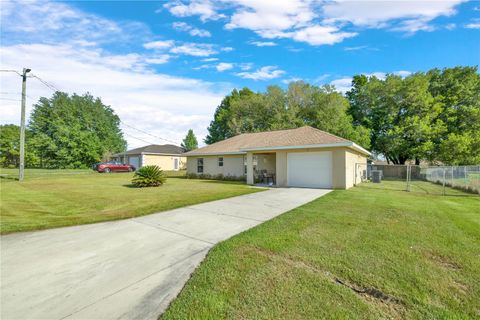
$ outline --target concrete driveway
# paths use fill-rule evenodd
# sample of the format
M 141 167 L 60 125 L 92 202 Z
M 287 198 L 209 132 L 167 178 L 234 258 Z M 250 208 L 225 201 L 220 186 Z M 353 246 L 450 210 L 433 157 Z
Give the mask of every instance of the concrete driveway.
M 156 319 L 177 295 L 191 274 L 212 247 L 217 243 L 329 192 L 329 190 L 288 188 L 266 191 L 197 205 L 126 220 L 1 236 L 1 319 Z

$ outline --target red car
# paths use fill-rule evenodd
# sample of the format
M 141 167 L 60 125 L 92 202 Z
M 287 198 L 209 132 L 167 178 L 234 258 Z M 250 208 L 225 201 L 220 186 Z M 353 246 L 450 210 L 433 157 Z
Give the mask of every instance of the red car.
M 119 162 L 113 161 L 108 162 L 95 164 L 93 169 L 98 172 L 110 173 L 111 172 L 132 172 L 136 170 L 137 169 L 133 166 L 128 164 L 124 164 Z

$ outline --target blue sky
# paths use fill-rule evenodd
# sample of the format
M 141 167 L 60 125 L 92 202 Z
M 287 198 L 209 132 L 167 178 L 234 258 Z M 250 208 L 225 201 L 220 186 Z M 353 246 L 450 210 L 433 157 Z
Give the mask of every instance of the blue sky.
M 319 85 L 332 83 L 342 92 L 348 89 L 351 77 L 360 73 L 382 76 L 389 72 L 404 75 L 417 71 L 461 65 L 478 65 L 480 61 L 480 2 L 456 0 L 444 1 L 312 1 L 308 0 L 270 1 L 249 0 L 219 1 L 198 0 L 168 2 L 134 1 L 2 2 L 1 69 L 21 70 L 23 66 L 31 67 L 33 73 L 60 90 L 81 93 L 88 91 L 112 106 L 126 124 L 123 128 L 130 148 L 150 143 L 165 143 L 161 138 L 179 142 L 191 127 L 202 140 L 216 107 L 224 95 L 234 88 L 248 87 L 262 92 L 269 85 L 286 86 L 291 80 L 302 80 Z M 2 123 L 18 123 L 18 109 L 19 78 L 13 73 L 1 73 Z M 27 103 L 29 107 L 41 96 L 48 96 L 52 91 L 33 77 L 29 82 Z

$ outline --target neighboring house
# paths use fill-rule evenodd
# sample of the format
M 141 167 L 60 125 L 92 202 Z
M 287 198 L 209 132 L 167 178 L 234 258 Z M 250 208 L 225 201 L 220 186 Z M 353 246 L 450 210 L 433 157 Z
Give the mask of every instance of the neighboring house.
M 185 169 L 186 163 L 186 159 L 184 155 L 185 150 L 181 147 L 169 144 L 164 145 L 150 145 L 134 149 L 122 153 L 114 154 L 112 160 L 119 161 L 126 164 L 130 164 L 138 168 L 147 165 L 157 165 L 163 170 L 176 170 Z
M 360 182 L 362 173 L 357 171 L 364 170 L 370 152 L 350 141 L 311 127 L 307 126 L 302 128 L 264 132 L 242 134 L 186 153 L 187 161 L 187 173 L 192 174 L 217 176 L 244 177 L 249 185 L 267 176 L 273 176 L 277 186 L 284 187 L 303 187 L 347 189 Z

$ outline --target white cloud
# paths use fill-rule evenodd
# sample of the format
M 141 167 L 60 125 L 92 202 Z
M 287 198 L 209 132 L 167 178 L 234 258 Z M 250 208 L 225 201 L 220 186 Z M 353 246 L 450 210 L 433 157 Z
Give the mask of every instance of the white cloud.
M 242 71 L 250 70 L 253 66 L 253 63 L 241 63 L 239 66 Z
M 218 46 L 213 44 L 204 43 L 184 42 L 176 42 L 173 40 L 163 40 L 161 41 L 156 41 L 148 42 L 143 45 L 145 49 L 152 49 L 158 52 L 165 52 L 167 51 L 173 54 L 178 54 L 194 56 L 201 57 L 207 57 L 216 54 L 220 51 L 230 51 L 223 48 L 218 48 Z
M 231 63 L 222 63 L 224 62 L 217 64 L 216 66 L 216 70 L 220 72 L 222 72 L 233 68 L 234 65 Z
M 450 23 L 446 25 L 445 24 L 445 29 L 449 30 L 453 30 L 457 28 L 455 27 L 457 27 L 455 23 Z
M 174 22 L 172 25 L 175 30 L 187 32 L 191 35 L 193 36 L 206 37 L 211 37 L 211 33 L 207 30 L 196 28 L 184 22 Z
M 285 79 L 281 81 L 282 83 L 286 84 L 290 84 L 291 82 L 295 82 L 300 81 L 303 79 L 298 77 L 297 77 L 293 77 L 291 78 Z
M 473 19 L 471 22 L 465 25 L 465 28 L 472 29 L 479 29 L 480 27 L 480 19 Z
M 378 51 L 378 48 L 374 48 L 364 45 L 365 46 L 348 47 L 343 48 L 344 51 L 358 51 L 367 50 Z
M 226 29 L 242 28 L 252 30 L 262 37 L 270 39 L 279 38 L 290 38 L 296 41 L 302 42 L 306 42 L 312 45 L 316 45 L 331 44 L 339 42 L 346 38 L 355 36 L 357 33 L 349 32 L 342 32 L 336 26 L 322 25 L 317 21 L 319 16 L 312 1 L 304 0 L 253 1 L 245 0 L 237 0 L 238 7 L 225 26 Z
M 234 48 L 232 47 L 225 47 L 221 48 L 221 51 L 226 52 L 230 52 L 234 50 Z
M 139 22 L 119 21 L 112 21 L 93 14 L 89 14 L 79 10 L 74 7 L 64 3 L 49 1 L 2 1 L 0 11 L 2 23 L 2 39 L 11 34 L 17 35 L 11 38 L 15 43 L 32 41 L 65 42 L 76 42 L 79 44 L 115 42 L 129 41 L 133 38 L 138 39 L 144 39 L 150 35 L 148 27 L 144 24 Z
M 336 90 L 340 92 L 344 93 L 350 90 L 351 88 L 352 77 L 347 77 L 346 78 L 342 78 L 334 80 L 329 83 L 334 86 L 335 86 Z
M 185 17 L 198 15 L 203 22 L 210 20 L 217 20 L 226 16 L 219 14 L 211 1 L 205 0 L 196 0 L 189 3 L 185 4 L 179 1 L 165 4 L 164 7 L 169 10 L 172 15 L 179 17 Z
M 258 47 L 274 46 L 278 45 L 274 42 L 270 41 L 251 41 L 248 43 L 254 45 Z
M 174 44 L 174 41 L 172 40 L 163 40 L 161 41 L 154 41 L 148 42 L 143 45 L 145 49 L 155 49 L 159 50 L 171 48 Z
M 167 62 L 168 62 L 171 57 L 167 54 L 162 54 L 164 55 L 151 56 L 153 57 L 147 58 L 146 57 L 145 62 L 149 64 L 163 64 Z
M 407 1 L 384 1 L 380 0 L 360 1 L 345 1 L 338 0 L 327 2 L 323 7 L 323 11 L 326 21 L 330 23 L 347 22 L 357 26 L 380 28 L 388 27 L 399 20 L 399 25 L 393 27 L 393 30 L 398 31 L 416 32 L 417 31 L 431 31 L 433 27 L 427 25 L 430 21 L 440 16 L 450 16 L 456 13 L 455 7 L 466 0 L 419 1 L 405 0 Z
M 268 80 L 272 79 L 277 78 L 285 74 L 285 71 L 278 69 L 278 67 L 274 66 L 264 66 L 254 72 L 244 72 L 236 73 L 237 76 L 248 79 L 257 80 Z
M 32 67 L 32 72 L 65 92 L 82 94 L 88 92 L 101 98 L 104 103 L 111 106 L 124 122 L 161 137 L 180 142 L 191 127 L 200 139 L 206 135 L 206 130 L 215 108 L 231 87 L 220 83 L 214 84 L 194 79 L 171 76 L 141 69 L 137 66 L 142 56 L 128 55 L 111 55 L 99 49 L 82 49 L 68 44 L 58 45 L 33 44 L 2 46 L 0 53 L 1 69 L 18 69 L 22 66 Z M 27 115 L 31 112 L 33 103 L 41 96 L 51 97 L 52 91 L 33 78 L 29 78 L 27 89 Z M 18 101 L 2 101 L 2 123 L 17 123 L 20 119 Z M 0 82 L 3 92 L 19 92 L 18 76 L 13 73 L 0 73 Z M 153 143 L 164 143 L 166 142 L 134 131 L 125 126 L 124 131 L 129 134 Z M 127 136 L 130 148 L 147 144 Z
M 330 26 L 326 26 L 314 25 L 288 33 L 285 33 L 284 36 L 290 37 L 297 41 L 301 42 L 305 42 L 314 45 L 331 45 L 343 41 L 344 39 L 353 37 L 358 34 L 354 32 L 339 32 L 338 28 Z
M 204 57 L 212 55 L 218 53 L 218 52 L 214 47 L 212 44 L 192 43 L 184 43 L 184 44 L 173 47 L 170 51 L 172 53 L 188 55 L 195 56 Z
M 217 61 L 220 59 L 218 58 L 204 58 L 206 59 L 202 59 L 202 61 L 207 62 Z

